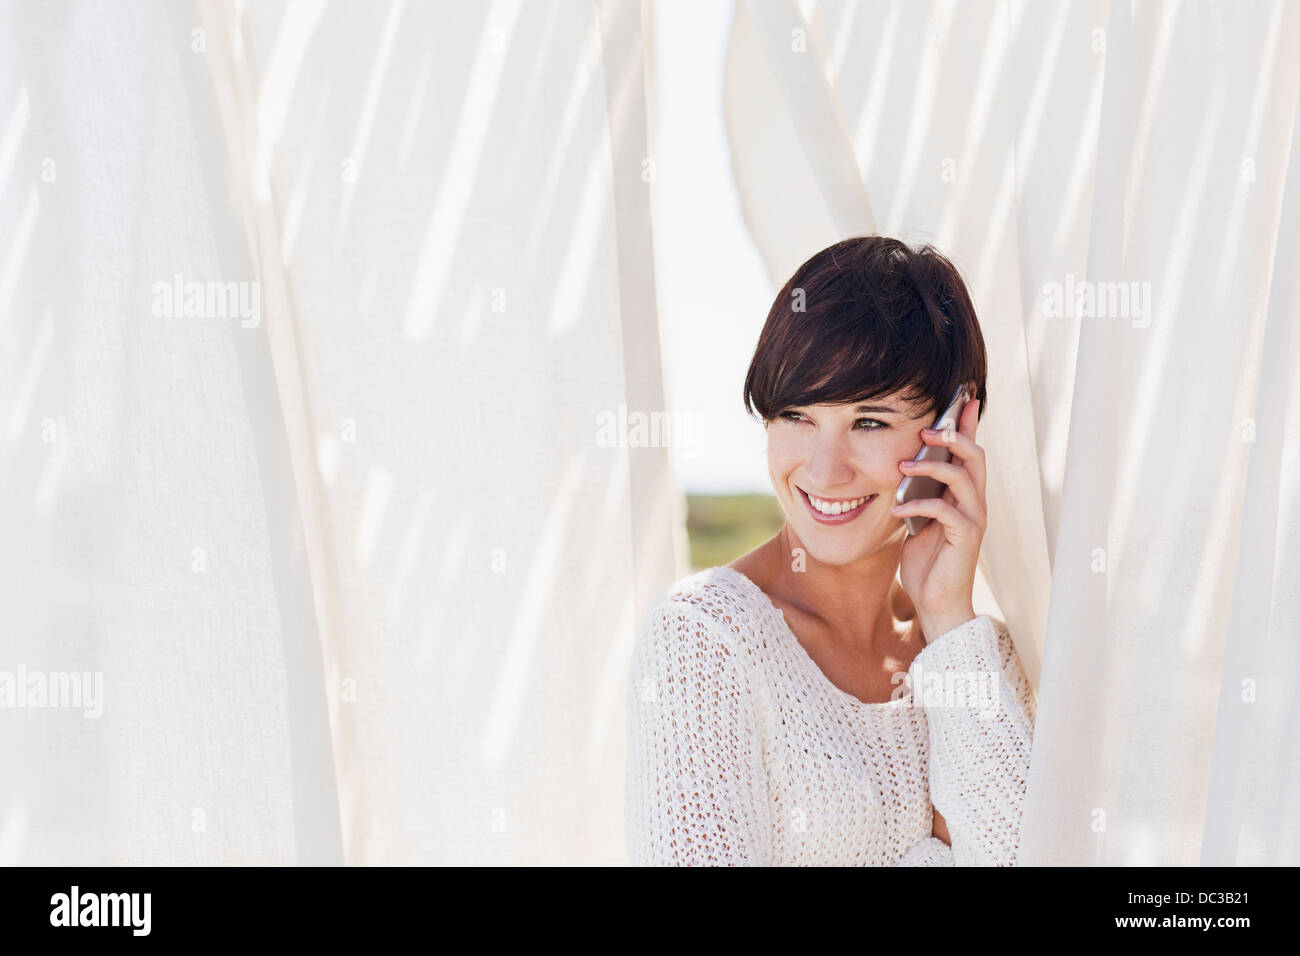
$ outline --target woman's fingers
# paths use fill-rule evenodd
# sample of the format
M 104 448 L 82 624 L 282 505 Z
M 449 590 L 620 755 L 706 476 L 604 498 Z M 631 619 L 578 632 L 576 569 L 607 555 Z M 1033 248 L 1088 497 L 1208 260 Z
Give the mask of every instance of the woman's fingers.
M 975 440 L 978 412 L 978 400 L 967 403 L 959 422 L 959 428 L 936 432 L 926 429 L 921 430 L 922 441 L 928 445 L 938 445 L 947 447 L 953 456 L 961 461 L 970 474 L 974 486 L 982 500 L 985 494 L 987 473 L 987 466 L 984 449 Z
M 978 524 L 984 525 L 986 508 L 983 496 L 975 486 L 972 475 L 966 467 L 955 463 L 929 460 L 921 460 L 913 462 L 900 462 L 900 470 L 906 475 L 927 475 L 946 485 L 959 509 Z
M 983 522 L 975 520 L 961 511 L 954 505 L 940 498 L 920 498 L 892 507 L 893 514 L 900 518 L 917 515 L 929 517 L 938 521 L 948 530 L 950 540 L 960 540 L 970 537 L 979 538 L 983 533 Z

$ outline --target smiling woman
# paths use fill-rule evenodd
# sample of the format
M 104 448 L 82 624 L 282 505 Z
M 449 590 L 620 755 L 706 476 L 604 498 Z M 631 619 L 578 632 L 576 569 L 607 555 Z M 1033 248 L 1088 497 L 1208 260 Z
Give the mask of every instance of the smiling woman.
M 985 397 L 986 354 L 972 303 L 956 268 L 936 250 L 875 236 L 844 240 L 816 254 L 798 269 L 775 298 L 745 380 L 744 404 L 767 428 L 768 473 L 786 520 L 775 536 L 730 563 L 677 581 L 654 605 L 635 649 L 629 710 L 628 839 L 632 862 L 867 865 L 1014 864 L 1036 705 L 1004 622 L 972 610 L 972 589 L 985 523 L 986 461 L 974 437 Z M 922 675 L 941 681 L 992 681 L 996 693 L 977 707 L 919 692 Z M 927 474 L 945 486 L 942 498 L 922 498 L 888 509 L 902 478 Z M 973 393 L 955 429 L 937 434 L 926 428 L 959 384 Z M 909 460 L 926 444 L 945 446 L 952 460 Z M 908 514 L 934 518 L 913 536 L 902 522 Z

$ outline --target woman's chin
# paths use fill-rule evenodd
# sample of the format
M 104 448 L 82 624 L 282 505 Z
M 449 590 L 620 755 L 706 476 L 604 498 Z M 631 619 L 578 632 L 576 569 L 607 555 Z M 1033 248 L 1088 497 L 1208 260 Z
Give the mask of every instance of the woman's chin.
M 869 543 L 860 537 L 850 538 L 825 533 L 819 528 L 812 529 L 796 529 L 800 539 L 800 544 L 808 558 L 822 564 L 831 565 L 847 565 L 871 553 L 873 549 Z

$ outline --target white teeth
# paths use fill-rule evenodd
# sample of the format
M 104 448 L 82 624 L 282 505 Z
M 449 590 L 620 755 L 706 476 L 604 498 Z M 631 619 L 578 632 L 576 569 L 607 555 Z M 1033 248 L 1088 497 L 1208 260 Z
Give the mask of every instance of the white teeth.
M 807 496 L 818 512 L 832 516 L 851 511 L 863 504 L 871 496 L 865 496 L 845 502 L 828 502 L 810 495 Z

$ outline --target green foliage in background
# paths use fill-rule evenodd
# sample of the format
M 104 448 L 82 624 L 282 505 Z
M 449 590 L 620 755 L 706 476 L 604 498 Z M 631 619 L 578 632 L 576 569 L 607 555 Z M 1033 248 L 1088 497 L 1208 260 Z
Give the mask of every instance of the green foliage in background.
M 783 524 L 784 516 L 776 497 L 769 494 L 752 493 L 748 494 L 714 495 L 687 494 L 688 511 L 687 524 L 692 566 L 695 571 L 727 564 L 773 536 Z

